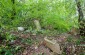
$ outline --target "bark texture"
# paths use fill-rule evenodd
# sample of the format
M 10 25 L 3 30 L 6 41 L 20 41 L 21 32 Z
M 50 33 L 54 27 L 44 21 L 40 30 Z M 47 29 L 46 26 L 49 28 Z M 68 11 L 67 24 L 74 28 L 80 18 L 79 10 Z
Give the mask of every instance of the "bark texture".
M 76 2 L 79 15 L 78 21 L 79 23 L 79 32 L 80 36 L 85 36 L 85 21 L 83 12 L 81 7 L 81 3 L 80 0 L 75 0 Z

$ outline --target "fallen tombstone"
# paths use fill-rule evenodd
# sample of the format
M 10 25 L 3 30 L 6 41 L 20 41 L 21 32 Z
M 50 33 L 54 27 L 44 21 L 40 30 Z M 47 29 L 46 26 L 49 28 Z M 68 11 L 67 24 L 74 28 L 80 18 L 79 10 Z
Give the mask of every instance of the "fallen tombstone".
M 44 41 L 45 45 L 55 53 L 60 54 L 63 52 L 60 50 L 60 47 L 56 40 L 51 39 L 53 40 L 51 40 L 46 37 L 45 36 Z

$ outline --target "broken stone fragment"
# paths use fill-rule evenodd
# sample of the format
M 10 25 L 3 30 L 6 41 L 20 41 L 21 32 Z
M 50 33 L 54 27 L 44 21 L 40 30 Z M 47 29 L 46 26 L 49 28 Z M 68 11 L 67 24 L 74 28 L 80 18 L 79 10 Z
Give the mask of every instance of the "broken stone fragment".
M 18 27 L 18 31 L 24 31 L 24 27 Z
M 45 45 L 55 53 L 60 54 L 62 53 L 60 49 L 60 47 L 56 40 L 51 39 L 53 40 L 51 40 L 46 37 L 45 36 L 44 41 Z

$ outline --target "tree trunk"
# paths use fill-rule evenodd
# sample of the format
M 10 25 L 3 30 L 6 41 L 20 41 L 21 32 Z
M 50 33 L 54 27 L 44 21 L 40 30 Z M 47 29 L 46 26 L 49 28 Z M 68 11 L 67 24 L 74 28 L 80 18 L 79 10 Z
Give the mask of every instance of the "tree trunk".
M 16 14 L 15 9 L 15 0 L 11 0 L 12 4 L 12 14 L 11 19 L 13 20 L 14 19 Z
M 79 15 L 78 21 L 79 25 L 79 32 L 80 36 L 85 36 L 85 21 L 83 12 L 81 8 L 81 4 L 80 0 L 76 0 L 77 7 Z

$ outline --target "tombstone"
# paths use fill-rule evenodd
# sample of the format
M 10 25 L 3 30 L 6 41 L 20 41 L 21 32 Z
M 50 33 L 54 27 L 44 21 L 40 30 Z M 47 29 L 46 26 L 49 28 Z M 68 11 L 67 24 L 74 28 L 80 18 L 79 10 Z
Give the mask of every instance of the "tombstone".
M 40 25 L 39 20 L 34 20 L 34 25 L 35 23 L 36 28 L 38 31 L 41 30 L 41 26 Z

